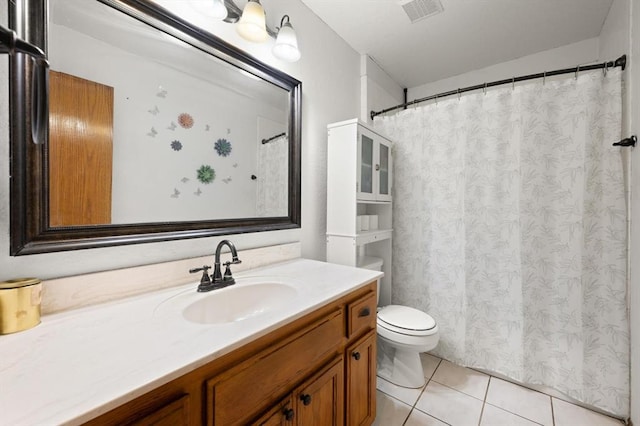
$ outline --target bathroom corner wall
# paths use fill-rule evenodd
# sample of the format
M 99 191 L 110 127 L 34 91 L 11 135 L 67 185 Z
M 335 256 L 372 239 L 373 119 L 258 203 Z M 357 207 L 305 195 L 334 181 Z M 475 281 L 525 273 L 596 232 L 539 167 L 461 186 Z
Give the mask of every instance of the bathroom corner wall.
M 514 60 L 501 63 L 448 78 L 418 86 L 409 88 L 408 95 L 409 100 L 416 99 L 483 83 L 524 75 L 551 70 L 573 67 L 577 65 L 593 63 L 598 61 L 599 38 L 593 38 L 522 57 Z
M 623 75 L 623 97 L 624 101 L 622 137 L 640 133 L 640 79 L 638 73 L 640 69 L 640 0 L 614 0 L 600 35 L 600 60 L 613 59 L 627 53 L 627 67 Z M 623 149 L 623 155 L 630 157 L 630 162 L 625 157 L 625 165 L 632 165 L 629 174 L 631 195 L 630 216 L 629 291 L 629 300 L 631 351 L 630 355 L 631 419 L 632 425 L 640 425 L 640 258 L 640 221 L 638 221 L 640 208 L 640 155 L 637 148 L 632 149 Z
M 630 240 L 631 244 L 630 259 L 630 294 L 631 354 L 630 362 L 631 376 L 631 423 L 636 426 L 640 425 L 640 162 L 640 148 L 636 147 L 630 150 L 631 160 L 631 207 Z M 628 126 L 629 134 L 640 135 L 640 0 L 614 0 L 614 4 L 618 2 L 629 5 L 623 12 L 622 16 L 630 20 L 630 45 L 627 78 L 626 82 L 629 108 L 629 121 Z
M 404 97 L 403 88 L 388 75 L 372 58 L 367 55 L 361 55 L 360 69 L 361 75 L 360 79 L 361 91 L 361 107 L 360 118 L 363 122 L 371 124 L 373 121 L 370 116 L 370 111 L 377 111 L 400 104 L 404 102 Z

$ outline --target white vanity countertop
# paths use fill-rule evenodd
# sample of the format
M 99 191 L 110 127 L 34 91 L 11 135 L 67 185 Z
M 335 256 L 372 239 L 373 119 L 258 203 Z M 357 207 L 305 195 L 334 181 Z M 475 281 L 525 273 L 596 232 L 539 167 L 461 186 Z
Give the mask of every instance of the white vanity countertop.
M 303 259 L 286 262 L 239 273 L 235 277 L 239 286 L 251 277 L 277 278 L 296 288 L 297 293 L 288 304 L 276 311 L 229 324 L 207 325 L 192 323 L 183 318 L 179 309 L 171 309 L 171 302 L 191 292 L 196 293 L 196 283 L 105 304 L 44 316 L 41 324 L 30 330 L 0 337 L 0 425 L 34 425 L 79 424 L 110 410 L 219 357 L 354 290 L 382 276 L 381 272 L 359 269 Z

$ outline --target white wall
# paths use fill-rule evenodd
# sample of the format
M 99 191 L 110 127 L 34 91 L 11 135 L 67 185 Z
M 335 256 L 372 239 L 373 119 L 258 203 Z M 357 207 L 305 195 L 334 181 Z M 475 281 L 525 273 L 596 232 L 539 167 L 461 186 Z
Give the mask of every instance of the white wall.
M 640 425 L 640 212 L 640 153 L 638 147 L 630 150 L 631 160 L 631 227 L 630 232 L 631 242 L 630 263 L 631 267 L 630 286 L 631 357 L 631 420 L 634 425 Z M 640 135 L 640 0 L 614 0 L 614 7 L 618 3 L 625 5 L 620 15 L 630 17 L 630 36 L 631 42 L 629 66 L 626 78 L 629 110 L 628 134 Z M 630 3 L 630 12 L 625 3 Z
M 397 83 L 371 58 L 367 55 L 361 55 L 361 109 L 360 120 L 371 124 L 373 121 L 370 116 L 370 111 L 378 111 L 404 102 L 404 95 L 403 88 Z
M 499 80 L 551 70 L 573 67 L 598 61 L 598 50 L 599 42 L 598 38 L 593 38 L 530 55 L 517 59 L 437 81 L 414 87 L 408 89 L 408 97 L 409 101 L 461 88 Z
M 627 53 L 627 68 L 623 74 L 624 90 L 623 126 L 622 133 L 623 137 L 640 133 L 640 80 L 637 75 L 640 68 L 640 0 L 614 0 L 600 35 L 600 60 L 613 59 Z M 629 294 L 631 345 L 631 423 L 640 426 L 640 260 L 640 221 L 636 220 L 640 209 L 640 173 L 638 148 L 623 150 L 625 166 L 631 165 L 630 176 L 631 201 L 630 210 L 630 247 L 629 261 L 630 271 Z
M 261 60 L 293 76 L 302 81 L 302 229 L 261 233 L 235 235 L 230 237 L 240 249 L 297 241 L 302 241 L 302 256 L 315 259 L 325 259 L 326 197 L 326 127 L 328 123 L 359 115 L 360 56 L 298 0 L 273 0 L 264 5 L 273 19 L 268 22 L 273 26 L 285 12 L 289 15 L 298 35 L 302 56 L 298 63 L 286 64 L 271 56 L 270 45 L 253 45 L 240 39 L 228 24 L 217 24 L 211 30 L 231 43 L 247 51 Z M 5 141 L 0 147 L 0 280 L 22 276 L 34 276 L 50 278 L 200 256 L 212 253 L 220 238 L 206 238 L 88 250 L 14 257 L 9 257 L 9 156 L 8 143 L 9 137 L 7 61 L 3 55 L 0 59 L 0 140 Z M 186 3 L 178 0 L 166 0 L 161 3 L 177 9 Z M 1 9 L 0 22 L 7 24 L 6 8 Z

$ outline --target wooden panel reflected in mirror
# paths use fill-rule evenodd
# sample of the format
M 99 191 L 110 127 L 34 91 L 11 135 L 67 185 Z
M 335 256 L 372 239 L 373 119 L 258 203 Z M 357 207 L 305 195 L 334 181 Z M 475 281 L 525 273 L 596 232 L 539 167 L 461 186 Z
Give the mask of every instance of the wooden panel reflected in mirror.
M 51 72 L 50 136 L 44 145 L 33 145 L 30 134 L 30 63 L 20 55 L 11 59 L 11 255 L 17 255 L 230 234 L 296 228 L 300 227 L 300 171 L 301 83 L 150 2 L 139 0 L 60 0 L 49 3 L 45 0 L 21 0 L 10 8 L 10 26 L 21 29 L 21 37 L 45 49 L 55 72 Z M 215 156 L 215 180 L 200 179 L 199 169 L 214 162 L 202 158 Z M 179 128 L 183 111 L 198 124 Z M 191 150 L 191 159 L 184 156 L 188 147 L 207 144 L 206 151 Z M 286 135 L 263 148 L 260 140 L 282 134 Z M 194 129 L 191 133 L 173 138 L 176 130 Z M 225 142 L 233 137 L 232 157 Z M 85 44 L 103 35 L 97 46 Z M 114 57 L 125 58 L 118 70 Z M 106 50 L 107 64 L 97 62 Z M 104 120 L 101 124 L 83 126 L 94 120 Z M 58 84 L 71 84 L 73 89 L 61 89 Z M 171 103 L 161 103 L 170 91 Z M 111 100 L 101 98 L 110 91 Z M 218 99 L 225 99 L 223 104 L 213 104 Z M 72 136 L 73 127 L 82 131 Z M 189 93 L 201 93 L 199 100 Z M 98 109 L 105 117 L 98 119 Z M 184 88 L 175 85 L 186 81 Z M 81 175 L 93 178 L 78 180 Z
M 111 224 L 111 198 L 113 143 L 113 88 L 108 86 L 56 71 L 50 71 L 49 166 L 49 206 L 51 227 L 92 225 Z

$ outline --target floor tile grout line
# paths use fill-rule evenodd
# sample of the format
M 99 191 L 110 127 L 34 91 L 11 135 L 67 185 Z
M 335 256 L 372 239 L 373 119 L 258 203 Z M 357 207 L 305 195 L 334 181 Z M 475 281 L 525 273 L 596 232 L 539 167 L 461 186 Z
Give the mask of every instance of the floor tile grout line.
M 478 426 L 480 426 L 482 422 L 482 418 L 484 413 L 485 405 L 487 405 L 483 402 L 480 415 L 478 422 Z
M 398 398 L 388 393 L 383 391 L 383 390 L 378 389 L 376 390 L 391 398 L 407 406 L 407 407 L 412 408 L 412 406 L 406 402 L 401 400 Z
M 426 383 L 422 391 L 416 401 L 411 411 L 403 424 L 404 425 L 413 411 L 417 410 L 447 425 L 451 426 L 451 424 L 437 417 L 432 414 L 428 413 L 417 408 L 417 404 L 420 399 L 426 390 L 427 387 L 432 381 L 450 389 L 454 391 L 473 398 L 479 401 L 479 399 L 470 395 L 448 386 L 440 383 L 435 380 L 431 378 L 432 379 L 427 379 Z M 435 375 L 436 368 L 433 373 L 431 377 Z
M 489 378 L 487 382 L 487 386 L 485 390 L 483 402 L 481 410 L 480 417 L 478 421 L 478 426 L 480 426 L 482 422 L 482 419 L 483 417 L 486 404 L 486 399 L 488 394 L 488 390 L 490 385 L 492 376 L 489 376 Z
M 439 384 L 440 385 L 446 387 L 464 395 L 474 398 L 476 400 L 483 402 L 483 399 L 481 399 L 475 396 L 465 392 L 461 391 L 450 386 L 445 384 L 441 383 L 434 379 L 430 380 L 432 381 Z
M 522 384 L 514 382 L 495 376 L 490 375 L 491 378 L 494 378 L 513 385 L 517 386 L 526 390 L 540 394 L 553 399 L 553 397 L 545 392 L 530 388 Z M 518 414 L 499 406 L 489 403 L 491 405 L 497 408 L 499 408 L 510 413 L 518 416 L 534 423 L 541 424 L 541 423 Z M 552 426 L 555 426 L 555 420 L 553 414 L 553 405 L 551 405 L 552 415 Z M 575 403 L 571 405 L 576 405 Z M 487 403 L 489 402 L 484 402 Z
M 544 424 L 534 420 L 526 417 L 520 414 L 518 414 L 507 409 L 491 403 L 485 401 L 485 405 L 489 405 L 493 407 L 501 410 L 513 415 L 521 418 L 530 422 L 534 423 L 538 425 L 544 426 Z
M 447 425 L 451 426 L 450 424 L 432 415 L 421 410 L 416 407 L 418 402 L 426 390 L 427 386 L 431 382 L 431 378 L 425 378 L 425 383 L 413 406 L 411 408 L 409 413 L 405 419 L 402 425 L 406 425 L 412 413 L 416 410 L 426 415 L 436 419 L 441 422 Z M 431 375 L 432 378 L 435 373 L 436 367 Z
M 485 390 L 485 394 L 484 397 L 483 402 L 486 403 L 487 398 L 490 385 L 491 385 L 491 379 L 494 377 L 490 375 L 489 374 L 489 379 L 487 383 L 487 386 Z
M 430 381 L 433 377 L 440 366 L 443 360 L 442 358 L 438 358 L 439 360 L 436 366 L 429 377 L 428 378 L 424 377 L 428 380 L 426 381 Z
M 376 390 L 382 393 L 395 400 L 400 402 L 405 405 L 413 409 L 422 395 L 425 390 L 427 385 L 429 382 L 429 380 L 426 380 L 425 384 L 421 389 L 419 394 L 415 401 L 412 405 L 387 392 L 383 391 L 385 390 L 379 389 L 376 385 Z M 401 386 L 395 385 L 395 384 L 377 376 L 377 377 L 394 386 L 402 388 Z M 408 389 L 410 388 L 405 388 Z
M 413 408 L 410 414 L 417 410 L 418 411 L 441 422 L 449 426 L 451 426 L 451 424 L 445 421 L 438 417 L 434 416 L 434 415 L 421 410 L 419 408 L 415 407 Z M 407 419 L 405 420 L 405 424 L 408 419 L 408 416 Z
M 416 406 L 418 402 L 426 390 L 427 387 L 431 380 L 432 379 L 426 379 L 425 384 L 424 384 L 420 393 L 413 404 L 412 409 L 413 410 Z

